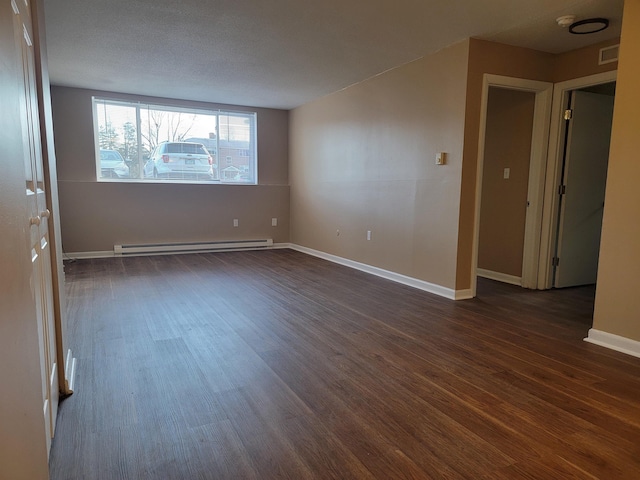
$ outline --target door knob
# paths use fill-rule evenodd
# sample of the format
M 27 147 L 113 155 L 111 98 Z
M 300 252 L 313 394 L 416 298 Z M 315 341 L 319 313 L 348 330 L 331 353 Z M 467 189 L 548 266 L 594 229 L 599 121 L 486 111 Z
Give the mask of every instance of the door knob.
M 30 225 L 40 225 L 41 221 L 40 217 L 31 217 L 30 220 Z
M 41 218 L 50 218 L 51 213 L 49 209 L 45 209 L 40 215 Z

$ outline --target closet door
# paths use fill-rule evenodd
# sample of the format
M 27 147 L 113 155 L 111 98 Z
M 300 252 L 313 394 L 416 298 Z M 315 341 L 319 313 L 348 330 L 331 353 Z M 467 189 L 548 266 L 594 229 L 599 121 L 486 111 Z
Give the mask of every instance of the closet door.
M 22 86 L 21 93 L 21 122 L 23 138 L 23 152 L 25 175 L 25 199 L 28 209 L 28 216 L 24 220 L 30 231 L 30 249 L 33 272 L 31 288 L 37 308 L 42 386 L 42 398 L 48 450 L 54 433 L 59 397 L 55 323 L 52 286 L 51 257 L 48 227 L 50 212 L 47 204 L 43 169 L 35 75 L 35 65 L 32 27 L 28 0 L 10 0 L 14 15 L 14 34 Z

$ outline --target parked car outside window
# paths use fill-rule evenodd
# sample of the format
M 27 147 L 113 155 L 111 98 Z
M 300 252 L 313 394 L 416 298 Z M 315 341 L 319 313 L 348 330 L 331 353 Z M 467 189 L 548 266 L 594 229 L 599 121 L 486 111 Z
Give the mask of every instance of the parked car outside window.
M 198 143 L 184 142 L 161 142 L 154 150 L 144 167 L 144 178 L 150 178 L 180 180 L 198 180 L 209 181 L 217 179 L 217 175 L 214 174 L 213 158 L 202 144 Z
M 112 150 L 100 149 L 100 165 L 101 171 L 100 176 L 103 178 L 129 178 L 129 168 L 120 153 L 116 150 Z

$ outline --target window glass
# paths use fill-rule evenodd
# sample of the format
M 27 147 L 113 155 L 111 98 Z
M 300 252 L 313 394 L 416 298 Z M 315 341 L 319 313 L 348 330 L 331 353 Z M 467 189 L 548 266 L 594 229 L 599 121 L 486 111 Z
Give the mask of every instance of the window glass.
M 96 167 L 98 181 L 209 183 L 226 183 L 257 184 L 256 113 L 199 110 L 93 98 L 93 102 L 96 145 Z M 224 159 L 224 164 L 220 164 L 220 158 Z

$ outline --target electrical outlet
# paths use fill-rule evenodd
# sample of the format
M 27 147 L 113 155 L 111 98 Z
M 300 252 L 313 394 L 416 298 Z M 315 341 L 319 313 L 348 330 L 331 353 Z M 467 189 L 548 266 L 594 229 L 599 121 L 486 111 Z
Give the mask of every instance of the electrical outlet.
M 277 217 L 276 219 L 275 217 L 271 219 L 271 223 L 272 227 L 276 227 L 278 223 Z
M 238 219 L 233 219 L 233 225 L 234 227 L 238 227 L 239 226 L 239 222 Z
M 367 233 L 367 240 L 370 241 L 371 239 L 372 234 L 371 230 L 368 230 Z
M 504 168 L 503 173 L 503 178 L 505 179 L 509 179 L 510 177 L 510 168 Z

